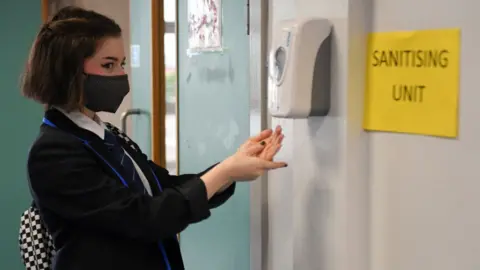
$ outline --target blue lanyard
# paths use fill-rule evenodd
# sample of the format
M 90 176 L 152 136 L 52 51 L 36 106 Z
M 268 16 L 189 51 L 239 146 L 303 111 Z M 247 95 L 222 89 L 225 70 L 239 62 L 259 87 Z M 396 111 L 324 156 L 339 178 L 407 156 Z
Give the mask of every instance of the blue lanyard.
M 88 141 L 85 140 L 75 136 L 75 138 L 79 139 L 86 146 L 91 150 L 106 163 L 122 182 L 122 184 L 128 188 L 128 184 L 118 171 L 101 155 L 90 145 Z M 159 247 L 162 253 L 165 263 L 167 267 L 167 270 L 171 270 L 170 262 L 169 262 L 167 254 L 163 244 L 159 241 Z M 54 128 L 58 128 L 56 125 L 46 118 L 44 116 L 43 121 L 43 123 Z M 150 168 L 159 188 L 161 192 L 163 191 L 161 186 L 159 180 L 152 169 Z

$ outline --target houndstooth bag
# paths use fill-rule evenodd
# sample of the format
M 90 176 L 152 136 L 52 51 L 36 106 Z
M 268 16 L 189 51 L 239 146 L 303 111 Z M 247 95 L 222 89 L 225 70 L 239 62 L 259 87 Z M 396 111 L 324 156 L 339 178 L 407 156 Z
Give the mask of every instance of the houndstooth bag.
M 21 220 L 19 236 L 19 243 L 21 256 L 27 270 L 47 270 L 51 269 L 51 265 L 56 252 L 53 242 L 52 236 L 48 232 L 41 218 L 38 208 L 33 204 L 21 215 Z M 109 123 L 105 123 L 108 130 L 120 138 L 130 147 L 136 151 L 141 152 L 137 144 L 136 144 L 123 132 Z
M 51 235 L 48 232 L 40 216 L 39 210 L 33 204 L 22 214 L 20 227 L 19 238 L 20 253 L 27 270 L 46 270 L 51 269 L 52 260 L 56 252 Z

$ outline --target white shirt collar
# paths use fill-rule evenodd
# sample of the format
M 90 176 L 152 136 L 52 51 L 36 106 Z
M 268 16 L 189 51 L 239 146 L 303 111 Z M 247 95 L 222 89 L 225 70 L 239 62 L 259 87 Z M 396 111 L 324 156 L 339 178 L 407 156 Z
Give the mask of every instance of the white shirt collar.
M 95 134 L 103 140 L 104 140 L 105 134 L 105 130 L 106 126 L 105 125 L 97 115 L 95 115 L 95 120 L 92 119 L 79 111 L 73 111 L 69 113 L 68 113 L 62 109 L 58 108 L 55 108 L 61 112 L 79 127 L 83 129 L 87 130 Z

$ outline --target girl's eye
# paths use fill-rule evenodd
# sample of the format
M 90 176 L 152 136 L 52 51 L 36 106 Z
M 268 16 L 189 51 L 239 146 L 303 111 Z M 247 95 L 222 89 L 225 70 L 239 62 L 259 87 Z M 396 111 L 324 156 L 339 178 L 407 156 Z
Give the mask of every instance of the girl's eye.
M 122 69 L 124 69 L 126 64 L 124 61 L 121 65 Z
M 108 69 L 112 69 L 114 66 L 114 64 L 112 63 L 105 63 L 107 64 L 103 64 L 102 67 Z

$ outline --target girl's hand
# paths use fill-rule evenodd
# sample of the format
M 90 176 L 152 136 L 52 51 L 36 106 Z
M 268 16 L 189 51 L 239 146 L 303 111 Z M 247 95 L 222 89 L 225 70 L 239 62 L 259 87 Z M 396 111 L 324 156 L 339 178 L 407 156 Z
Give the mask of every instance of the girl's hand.
M 253 156 L 256 156 L 268 161 L 272 161 L 274 156 L 276 155 L 281 148 L 284 136 L 282 132 L 281 126 L 277 126 L 274 133 L 271 129 L 265 130 L 255 136 L 250 138 L 243 144 L 242 144 L 238 150 Z M 265 147 L 259 152 L 256 151 L 259 150 L 255 147 L 259 144 L 263 145 Z
M 265 130 L 256 136 L 252 137 L 239 147 L 236 153 L 225 160 L 210 170 L 201 177 L 205 184 L 207 191 L 208 200 L 217 193 L 223 190 L 235 181 L 252 181 L 256 179 L 266 171 L 280 168 L 288 166 L 285 162 L 276 162 L 272 161 L 275 155 L 281 147 L 281 143 L 283 139 L 283 135 L 279 126 L 275 131 L 269 130 Z
M 274 156 L 276 155 L 281 148 L 284 137 L 283 133 L 282 135 L 282 130 L 280 126 L 277 126 L 275 130 L 272 135 L 262 141 L 265 146 L 265 148 L 259 153 L 258 157 L 268 161 L 273 161 Z
M 265 160 L 256 156 L 251 155 L 241 151 L 239 151 L 228 158 L 218 165 L 219 166 L 223 167 L 225 171 L 227 171 L 229 176 L 232 181 L 252 181 L 256 179 L 260 176 L 266 171 L 285 167 L 288 165 L 284 162 L 277 162 Z M 253 152 L 260 152 L 265 147 L 259 143 L 257 147 L 252 146 L 249 150 Z

